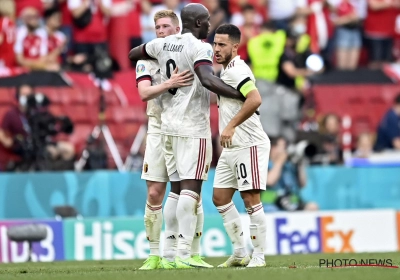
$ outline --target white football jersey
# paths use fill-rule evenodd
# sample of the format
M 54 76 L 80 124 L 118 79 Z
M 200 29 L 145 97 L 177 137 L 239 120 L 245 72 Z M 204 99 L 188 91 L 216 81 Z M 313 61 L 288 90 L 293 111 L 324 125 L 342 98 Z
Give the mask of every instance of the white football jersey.
M 137 62 L 136 71 L 136 77 L 137 85 L 141 81 L 147 80 L 151 81 L 151 86 L 157 85 L 161 83 L 161 77 L 159 63 L 155 60 L 141 60 Z M 148 101 L 147 104 L 147 108 L 146 112 L 148 117 L 148 133 L 161 133 L 161 110 L 162 112 L 161 103 L 162 95 L 158 96 L 158 97 Z
M 269 139 L 267 135 L 264 131 L 259 118 L 258 112 L 254 114 L 235 129 L 235 133 L 232 140 L 232 146 L 228 149 L 241 149 L 268 143 Z M 239 91 L 241 87 L 251 79 L 255 84 L 255 78 L 250 68 L 244 61 L 240 59 L 240 56 L 235 56 L 231 61 L 226 68 L 221 71 L 221 79 L 227 84 L 233 87 Z M 222 96 L 218 96 L 219 116 L 219 129 L 221 134 L 222 132 L 233 117 L 235 117 L 242 107 L 244 102 L 240 100 L 227 98 Z
M 176 89 L 171 89 L 163 96 L 169 96 L 162 99 L 162 103 L 163 109 L 161 115 L 162 124 L 161 128 L 163 133 L 167 135 L 198 138 L 211 138 L 210 117 L 210 98 L 208 90 L 204 88 L 196 75 L 194 75 L 193 85 Z M 213 55 L 213 51 L 211 45 L 195 38 L 191 33 L 172 35 L 165 38 L 156 39 L 146 44 L 145 49 L 148 56 L 158 59 L 161 71 L 161 80 L 164 81 L 170 78 L 173 71 L 177 66 L 179 73 L 189 69 L 193 74 L 195 68 L 200 65 L 205 64 L 212 65 Z

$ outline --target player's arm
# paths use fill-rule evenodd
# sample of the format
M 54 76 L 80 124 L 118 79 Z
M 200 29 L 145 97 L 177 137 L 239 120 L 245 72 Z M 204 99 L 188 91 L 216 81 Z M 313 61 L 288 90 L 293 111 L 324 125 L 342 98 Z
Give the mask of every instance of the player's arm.
M 163 44 L 163 38 L 159 38 L 151 41 L 147 43 L 134 48 L 130 51 L 128 56 L 131 61 L 147 60 L 149 59 L 153 60 L 157 59 L 157 54 L 161 51 L 161 47 Z
M 129 54 L 128 56 L 131 61 L 136 61 L 150 59 L 154 59 L 152 58 L 151 58 L 144 52 L 143 51 L 145 47 L 145 44 L 143 44 L 130 50 Z
M 214 75 L 213 69 L 210 64 L 203 64 L 195 67 L 195 72 L 203 86 L 209 90 L 222 96 L 229 98 L 244 100 L 246 100 L 241 93 L 232 87 L 223 82 L 221 79 Z
M 262 101 L 261 97 L 253 81 L 249 79 L 247 81 L 245 80 L 243 84 L 239 86 L 239 90 L 246 99 L 240 111 L 233 117 L 224 130 L 221 134 L 221 145 L 224 147 L 228 147 L 232 145 L 232 138 L 235 131 L 235 128 L 241 124 L 253 115 L 261 105 Z
M 138 89 L 140 97 L 142 101 L 148 101 L 157 97 L 163 93 L 170 89 L 188 86 L 192 85 L 193 78 L 193 74 L 188 70 L 178 74 L 178 68 L 176 68 L 173 73 L 170 79 L 167 80 L 161 84 L 152 86 L 151 83 L 151 79 L 147 78 L 142 79 L 138 81 Z
M 255 88 L 246 94 L 246 99 L 241 109 L 235 117 L 231 120 L 229 124 L 234 128 L 240 125 L 254 114 L 260 106 L 262 102 L 261 96 L 260 95 L 257 89 Z

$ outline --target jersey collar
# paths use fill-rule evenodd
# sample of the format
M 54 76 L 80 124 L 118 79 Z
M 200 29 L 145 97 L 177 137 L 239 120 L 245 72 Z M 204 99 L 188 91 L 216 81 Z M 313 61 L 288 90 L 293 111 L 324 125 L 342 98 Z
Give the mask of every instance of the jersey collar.
M 232 59 L 232 60 L 228 63 L 227 68 L 231 62 L 238 60 L 240 60 L 240 55 L 238 55 Z M 223 68 L 223 70 L 226 70 L 226 68 Z

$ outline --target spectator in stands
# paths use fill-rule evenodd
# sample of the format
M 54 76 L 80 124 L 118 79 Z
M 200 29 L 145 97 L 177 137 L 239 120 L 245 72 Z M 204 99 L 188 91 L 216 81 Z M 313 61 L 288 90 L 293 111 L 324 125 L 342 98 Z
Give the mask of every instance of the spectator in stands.
M 237 26 L 242 26 L 251 22 L 255 24 L 255 25 L 259 27 L 263 22 L 263 17 L 259 14 L 254 5 L 250 4 L 244 4 L 240 6 L 240 11 L 237 12 L 233 14 L 230 20 L 231 23 Z
M 20 166 L 29 163 L 23 160 L 28 158 L 32 158 L 32 154 L 36 152 L 31 145 L 32 137 L 32 129 L 30 124 L 30 120 L 27 116 L 27 108 L 28 96 L 34 94 L 34 89 L 29 84 L 22 84 L 17 90 L 16 98 L 17 98 L 18 105 L 11 108 L 4 116 L 3 120 L 1 120 L 0 135 L 0 170 L 5 170 L 7 163 L 3 159 L 10 159 L 19 163 L 20 167 L 23 169 L 30 166 Z M 53 163 L 59 163 L 67 169 L 73 168 L 73 161 L 75 154 L 73 145 L 68 142 L 60 141 L 52 145 L 47 145 L 46 150 Z
M 202 0 L 202 4 L 208 9 L 211 17 L 210 21 L 211 25 L 207 40 L 208 42 L 212 43 L 214 39 L 215 33 L 216 28 L 225 22 L 227 18 L 226 13 L 220 6 L 219 1 L 211 0 Z
M 389 1 L 383 0 L 368 0 L 368 11 L 364 26 L 364 30 L 368 43 L 370 61 L 369 66 L 373 69 L 377 69 L 381 68 L 383 63 L 392 61 L 392 53 L 393 41 L 395 34 L 395 24 L 397 16 L 399 12 L 400 4 L 400 0 L 393 0 Z
M 354 157 L 363 158 L 368 158 L 373 152 L 373 142 L 372 135 L 369 133 L 363 133 L 358 136 L 357 146 L 355 151 L 353 155 Z
M 68 8 L 71 12 L 73 17 L 73 28 L 74 54 L 94 54 L 97 48 L 103 51 L 108 51 L 107 40 L 107 20 L 111 13 L 112 0 L 101 0 L 97 1 L 85 0 L 67 0 Z
M 59 29 L 61 25 L 61 12 L 58 8 L 54 7 L 49 9 L 45 10 L 44 16 L 46 28 L 47 35 L 48 59 L 49 60 L 55 63 L 60 63 L 61 65 L 62 60 L 61 55 L 66 49 L 67 39 L 65 35 Z
M 297 7 L 301 4 L 300 0 L 269 0 L 269 11 L 268 9 L 269 15 L 269 20 L 271 20 L 272 24 L 278 29 L 288 30 L 290 21 L 295 16 Z
M 284 50 L 286 39 L 285 31 L 280 30 L 276 30 L 271 22 L 264 22 L 261 27 L 259 35 L 249 40 L 247 48 L 254 75 L 257 80 L 265 80 L 271 82 L 275 82 L 278 75 L 278 67 L 280 58 Z M 261 56 L 264 59 L 260 59 Z
M 315 158 L 314 162 L 324 164 L 342 164 L 342 151 L 340 137 L 340 118 L 335 114 L 327 114 L 323 119 L 320 129 L 320 133 L 322 137 L 322 153 Z
M 141 14 L 143 10 L 147 10 L 150 11 L 151 4 L 147 1 L 145 0 L 141 1 L 137 0 L 123 0 L 126 2 L 131 4 L 132 6 L 131 10 L 128 16 L 129 27 L 129 32 L 130 48 L 133 48 L 138 46 L 142 44 L 143 43 L 142 38 Z M 151 25 L 154 27 L 154 24 Z
M 362 45 L 361 24 L 361 20 L 355 6 L 353 5 L 351 0 L 341 0 L 335 8 L 336 12 L 336 17 L 333 21 L 336 26 L 336 67 L 341 70 L 354 70 L 357 68 Z
M 0 7 L 0 68 L 8 68 L 15 67 L 16 63 L 14 51 L 14 46 L 16 34 L 14 19 L 15 19 L 15 3 L 11 0 L 2 0 Z
M 154 16 L 158 11 L 163 10 L 170 10 L 174 11 L 177 15 L 179 19 L 180 23 L 181 31 L 182 29 L 182 23 L 180 15 L 180 13 L 185 4 L 184 1 L 178 0 L 162 0 L 163 4 L 153 6 L 152 10 L 151 11 L 151 18 L 154 19 Z M 154 27 L 154 22 L 153 25 Z
M 40 27 L 40 18 L 39 11 L 35 8 L 31 7 L 27 7 L 20 13 L 25 24 L 18 29 L 16 41 L 14 48 L 18 64 L 32 70 L 38 70 L 59 71 L 60 67 L 59 63 L 54 61 L 48 54 L 48 44 L 46 30 Z
M 309 34 L 311 42 L 310 43 L 310 50 L 314 53 L 319 54 L 324 57 L 326 64 L 330 66 L 331 59 L 334 48 L 333 38 L 334 34 L 334 27 L 330 15 L 331 15 L 330 6 L 327 0 L 300 0 L 298 3 L 297 15 L 307 16 L 307 33 Z
M 268 166 L 269 170 L 267 180 L 267 190 L 262 193 L 261 197 L 264 207 L 264 212 L 281 211 L 312 210 L 318 210 L 318 204 L 311 202 L 305 202 L 301 197 L 301 190 L 306 184 L 306 171 L 303 162 L 295 163 L 290 160 L 287 151 L 287 143 L 285 139 L 281 137 L 271 138 L 271 148 L 269 165 Z
M 317 73 L 306 68 L 306 61 L 307 57 L 311 54 L 311 52 L 307 43 L 304 45 L 301 39 L 304 35 L 308 37 L 305 33 L 305 18 L 301 16 L 298 16 L 293 19 L 290 26 L 290 29 L 287 36 L 285 48 L 283 53 L 280 59 L 279 66 L 279 71 L 277 79 L 277 83 L 282 85 L 294 91 L 302 89 L 296 85 L 297 80 L 301 79 L 305 79 L 312 75 Z
M 240 28 L 242 36 L 241 35 L 241 40 L 239 45 L 238 54 L 244 61 L 248 62 L 250 61 L 247 48 L 248 41 L 252 38 L 256 37 L 260 32 L 260 26 L 261 22 L 257 18 L 257 13 L 255 7 L 249 4 L 247 4 L 242 7 L 242 10 L 240 14 L 241 20 L 237 20 L 239 24 L 235 24 Z M 261 16 L 258 17 L 262 20 Z M 233 17 L 231 21 L 234 21 Z
M 381 151 L 385 150 L 390 149 L 400 150 L 400 93 L 394 100 L 393 106 L 385 115 L 381 121 L 378 127 L 377 135 L 377 139 L 375 145 L 375 151 Z
M 21 161 L 23 154 L 23 149 L 22 142 L 26 139 L 30 132 L 30 128 L 25 114 L 26 112 L 26 97 L 33 92 L 32 88 L 28 85 L 22 85 L 19 89 L 19 94 L 17 98 L 18 105 L 13 107 L 6 113 L 1 121 L 0 132 L 0 170 L 5 171 L 9 160 L 16 161 Z
M 142 40 L 143 43 L 146 43 L 156 38 L 154 24 L 154 17 L 152 17 L 152 4 L 149 2 L 145 2 L 145 3 L 142 7 L 142 11 L 140 19 L 141 26 L 142 28 L 141 32 Z
M 46 14 L 46 10 L 55 9 L 59 9 L 61 14 L 61 22 L 60 31 L 65 35 L 66 43 L 66 50 L 72 50 L 73 46 L 72 29 L 72 15 L 70 10 L 68 9 L 67 0 L 42 0 L 44 7 L 45 12 Z M 63 55 L 62 53 L 63 58 L 64 62 L 68 53 L 64 53 Z

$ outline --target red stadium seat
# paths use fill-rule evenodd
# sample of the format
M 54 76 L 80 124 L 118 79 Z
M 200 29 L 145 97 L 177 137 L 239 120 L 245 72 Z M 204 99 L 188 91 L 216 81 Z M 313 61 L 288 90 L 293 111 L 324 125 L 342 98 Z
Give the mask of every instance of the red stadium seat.
M 91 133 L 94 127 L 90 125 L 86 124 L 75 124 L 73 133 L 69 136 L 69 141 L 75 145 L 75 149 L 78 154 L 81 153 L 85 145 L 86 141 Z
M 79 89 L 83 92 L 83 96 L 85 104 L 92 105 L 96 105 L 99 103 L 100 97 L 100 92 L 98 88 L 81 88 L 83 89 Z
M 114 91 L 105 91 L 104 94 L 105 101 L 108 106 L 120 106 L 121 104 L 117 96 Z
M 90 106 L 82 105 L 65 105 L 63 108 L 65 114 L 70 117 L 73 123 L 79 123 L 92 124 L 92 125 L 96 123 L 98 118 L 98 114 L 96 108 Z
M 63 104 L 85 104 L 85 100 L 82 91 L 78 88 L 74 88 L 64 87 L 59 89 L 60 98 L 61 98 Z
M 123 141 L 127 139 L 128 135 L 128 134 L 123 124 L 109 124 L 108 126 L 111 134 L 113 137 L 115 141 Z
M 62 105 L 57 104 L 54 104 L 50 105 L 49 109 L 52 114 L 56 116 L 60 116 L 65 114 L 63 109 Z
M 113 107 L 108 107 L 106 110 L 106 121 L 110 123 L 136 122 L 143 123 L 147 121 L 147 117 L 145 113 L 141 107 L 136 107 L 130 106 L 132 107 L 111 106 Z
M 39 87 L 35 88 L 35 90 L 36 93 L 41 93 L 47 96 L 52 104 L 61 104 L 62 102 L 62 101 L 59 89 L 55 87 Z
M 2 104 L 11 105 L 16 103 L 15 95 L 15 91 L 7 88 L 0 88 L 0 104 Z

